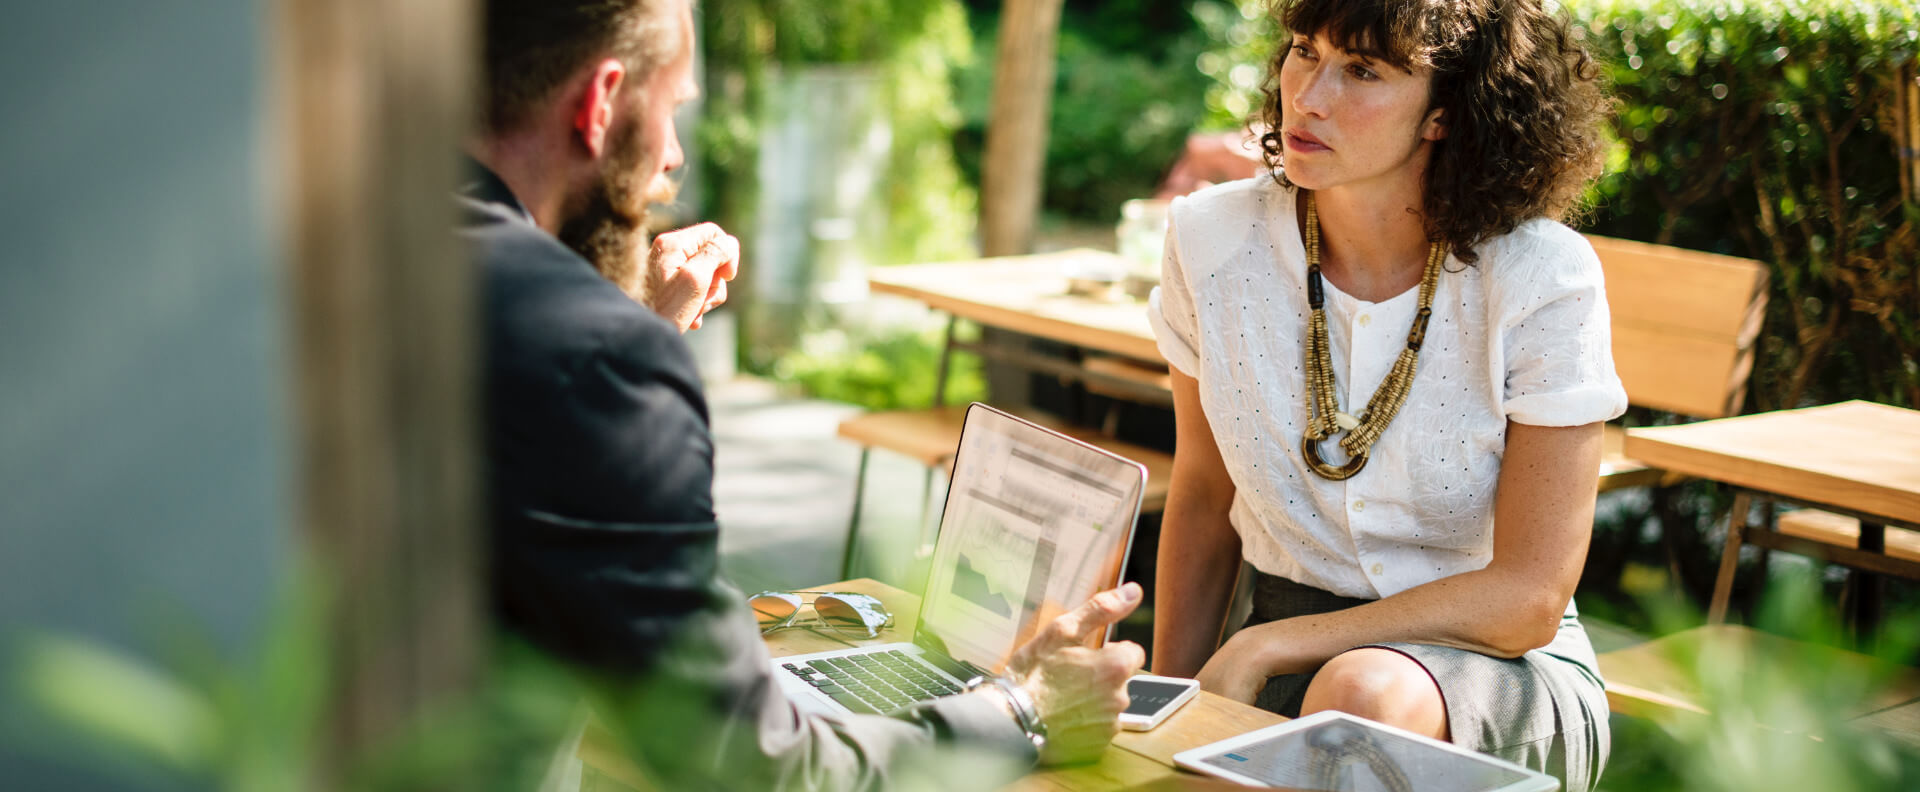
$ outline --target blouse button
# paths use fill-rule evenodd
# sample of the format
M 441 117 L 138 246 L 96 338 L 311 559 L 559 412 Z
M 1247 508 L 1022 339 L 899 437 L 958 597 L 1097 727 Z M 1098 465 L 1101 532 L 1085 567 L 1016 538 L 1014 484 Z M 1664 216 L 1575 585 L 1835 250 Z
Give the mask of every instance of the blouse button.
M 1360 512 L 1364 511 L 1364 500 L 1354 500 L 1350 507 L 1353 512 Z
M 1362 327 L 1367 327 L 1370 323 L 1370 314 L 1361 314 L 1358 318 L 1358 324 Z
M 1384 568 L 1381 563 L 1374 563 L 1370 570 L 1373 575 L 1378 576 L 1383 574 Z

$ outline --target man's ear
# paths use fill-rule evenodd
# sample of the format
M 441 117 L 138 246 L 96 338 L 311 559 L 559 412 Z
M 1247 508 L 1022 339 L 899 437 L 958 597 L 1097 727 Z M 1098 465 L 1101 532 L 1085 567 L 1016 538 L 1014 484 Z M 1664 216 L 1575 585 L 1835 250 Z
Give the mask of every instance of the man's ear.
M 1431 141 L 1438 141 L 1447 138 L 1447 126 L 1443 119 L 1444 109 L 1440 108 L 1431 110 L 1423 123 L 1421 139 Z
M 605 151 L 608 132 L 612 126 L 620 88 L 626 75 L 626 67 L 618 59 L 606 58 L 595 64 L 590 73 L 589 81 L 578 100 L 573 119 L 573 126 L 591 157 L 598 159 Z

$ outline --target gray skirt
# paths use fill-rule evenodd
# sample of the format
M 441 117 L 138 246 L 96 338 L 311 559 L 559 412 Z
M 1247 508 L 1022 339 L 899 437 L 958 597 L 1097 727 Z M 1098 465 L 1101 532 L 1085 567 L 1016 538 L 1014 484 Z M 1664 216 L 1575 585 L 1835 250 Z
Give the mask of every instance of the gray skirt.
M 1585 792 L 1595 787 L 1610 749 L 1607 703 L 1592 645 L 1577 618 L 1567 615 L 1552 643 L 1510 661 L 1460 649 L 1402 642 L 1370 645 L 1401 653 L 1423 666 L 1436 682 L 1443 696 L 1453 743 L 1556 776 L 1567 792 Z M 1257 571 L 1248 626 L 1299 616 L 1330 612 L 1364 604 L 1368 600 L 1345 597 Z M 1259 707 L 1290 717 L 1297 717 L 1313 673 L 1272 677 L 1255 702 Z

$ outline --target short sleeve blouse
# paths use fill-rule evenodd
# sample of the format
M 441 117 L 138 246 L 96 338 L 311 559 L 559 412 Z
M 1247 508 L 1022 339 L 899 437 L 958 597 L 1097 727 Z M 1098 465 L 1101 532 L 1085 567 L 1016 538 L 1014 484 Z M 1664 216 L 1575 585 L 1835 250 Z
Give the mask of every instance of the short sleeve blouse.
M 1295 191 L 1264 176 L 1210 188 L 1173 202 L 1160 288 L 1151 297 L 1149 311 L 1159 348 L 1173 366 L 1198 381 L 1203 409 L 1237 493 L 1229 514 L 1247 561 L 1262 571 L 1349 597 L 1380 598 L 1444 577 L 1482 568 L 1492 559 L 1493 505 L 1508 421 L 1541 426 L 1573 426 L 1617 418 L 1628 403 L 1612 362 L 1608 313 L 1600 263 L 1586 239 L 1560 223 L 1538 218 L 1484 244 L 1471 267 L 1449 257 L 1438 281 L 1429 328 L 1406 404 L 1373 447 L 1367 468 L 1347 482 L 1325 480 L 1305 468 L 1300 446 L 1309 408 L 1303 365 L 1309 311 L 1305 299 L 1305 253 L 1295 213 Z M 1375 304 L 1345 294 L 1328 281 L 1325 301 L 1337 402 L 1350 413 L 1364 407 L 1404 346 L 1417 305 L 1417 288 Z M 1335 465 L 1346 460 L 1335 441 L 1322 443 L 1322 456 Z

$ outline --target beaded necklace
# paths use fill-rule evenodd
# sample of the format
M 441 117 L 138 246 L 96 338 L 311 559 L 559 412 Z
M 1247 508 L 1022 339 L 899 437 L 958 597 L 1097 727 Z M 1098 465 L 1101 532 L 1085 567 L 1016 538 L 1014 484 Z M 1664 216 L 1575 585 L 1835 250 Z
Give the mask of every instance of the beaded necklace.
M 1312 397 L 1302 448 L 1308 468 L 1321 477 L 1336 481 L 1348 479 L 1365 467 L 1370 449 L 1405 402 L 1416 367 L 1431 312 L 1431 304 L 1441 266 L 1448 252 L 1438 241 L 1431 244 L 1420 286 L 1418 310 L 1409 332 L 1407 344 L 1359 417 L 1339 411 L 1335 394 L 1324 305 L 1324 290 L 1320 265 L 1321 247 L 1315 196 L 1307 193 L 1305 231 L 1308 266 L 1308 296 L 1311 312 L 1308 345 L 1306 352 L 1306 381 Z M 1318 443 L 1342 431 L 1348 435 L 1339 442 L 1350 458 L 1346 464 L 1337 467 L 1324 462 L 1320 455 Z

